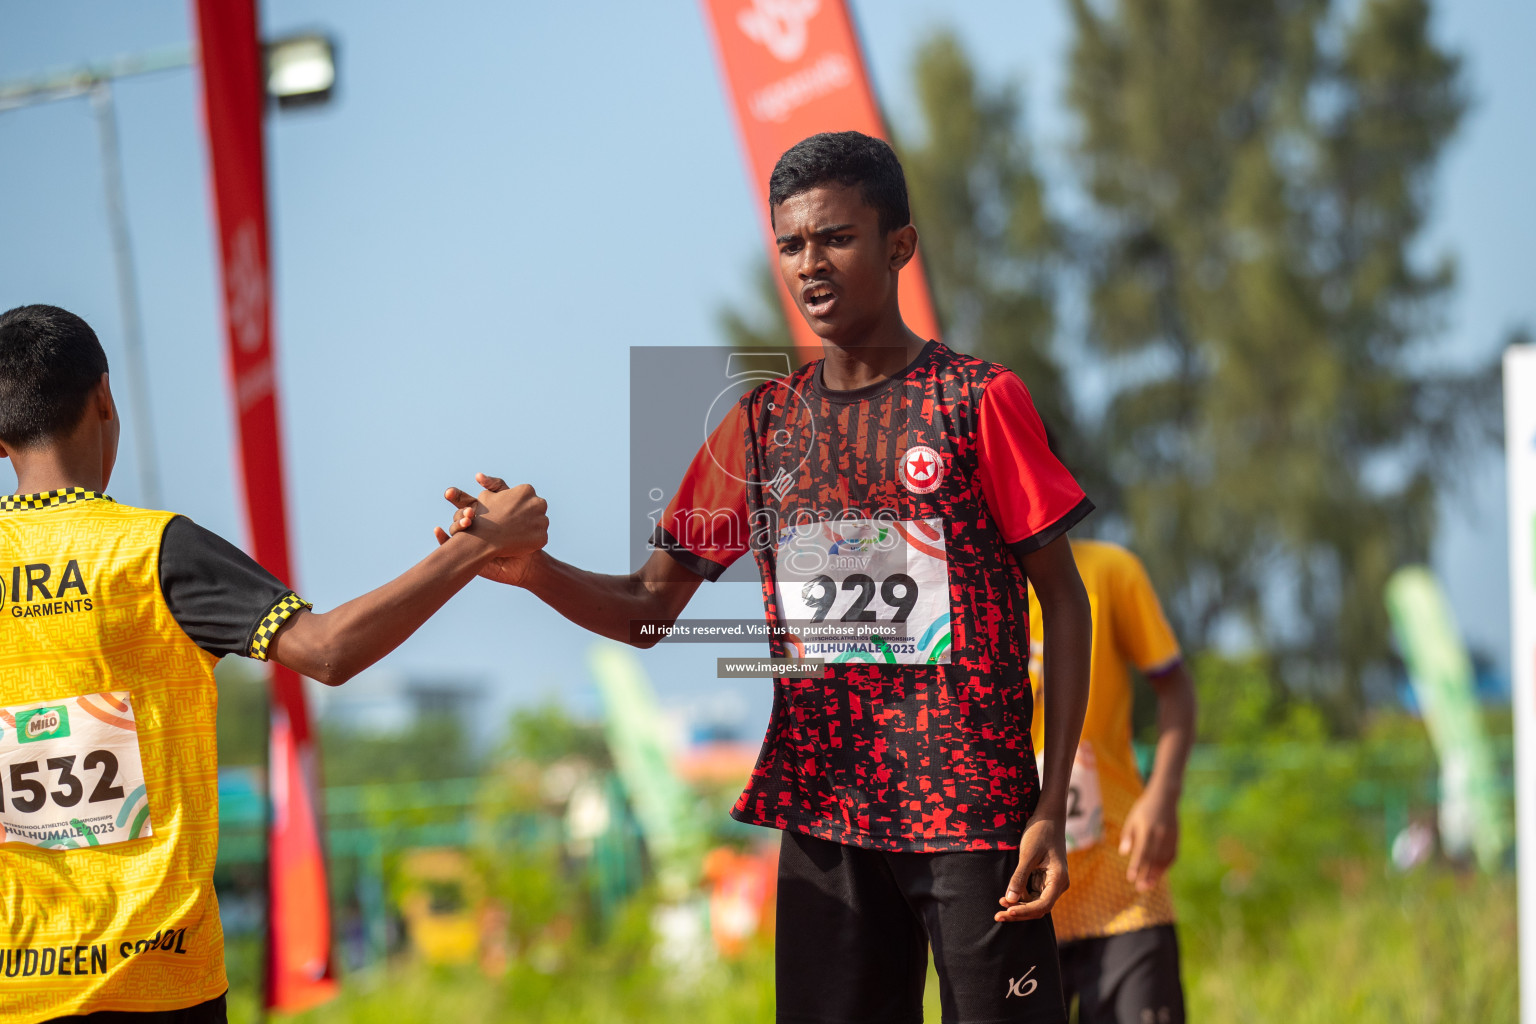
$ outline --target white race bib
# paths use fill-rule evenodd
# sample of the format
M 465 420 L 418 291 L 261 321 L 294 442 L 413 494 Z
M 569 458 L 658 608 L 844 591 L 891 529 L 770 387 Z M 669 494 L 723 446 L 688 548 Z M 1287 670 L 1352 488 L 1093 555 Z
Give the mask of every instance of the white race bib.
M 1091 744 L 1085 742 L 1078 745 L 1069 784 L 1065 830 L 1066 846 L 1069 853 L 1090 848 L 1103 839 L 1103 814 L 1101 792 L 1095 757 Z M 1044 774 L 1041 766 L 1040 771 L 1042 779 Z
M 130 694 L 118 690 L 0 709 L 0 842 L 23 843 L 42 848 L 65 850 L 114 844 L 152 835 L 148 800 Z
M 942 519 L 907 520 L 825 520 L 788 528 L 778 538 L 775 585 L 784 624 L 793 638 L 788 643 L 794 655 L 840 663 L 861 662 L 884 664 L 949 664 L 951 639 L 949 573 Z

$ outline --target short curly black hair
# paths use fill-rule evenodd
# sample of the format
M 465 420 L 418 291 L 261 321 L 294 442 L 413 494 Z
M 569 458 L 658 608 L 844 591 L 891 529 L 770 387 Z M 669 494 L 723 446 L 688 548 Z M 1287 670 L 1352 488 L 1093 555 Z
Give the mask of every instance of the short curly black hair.
M 108 367 L 107 357 L 94 331 L 81 317 L 55 306 L 38 304 L 16 307 L 0 315 L 0 441 L 17 448 L 33 447 L 70 431 L 79 423 L 91 393 Z
M 807 138 L 788 149 L 778 160 L 769 179 L 770 218 L 774 207 L 792 197 L 829 182 L 844 186 L 859 186 L 865 202 L 878 211 L 880 231 L 887 232 L 905 226 L 911 221 L 907 188 L 903 169 L 893 150 L 885 141 L 855 131 L 821 133 Z

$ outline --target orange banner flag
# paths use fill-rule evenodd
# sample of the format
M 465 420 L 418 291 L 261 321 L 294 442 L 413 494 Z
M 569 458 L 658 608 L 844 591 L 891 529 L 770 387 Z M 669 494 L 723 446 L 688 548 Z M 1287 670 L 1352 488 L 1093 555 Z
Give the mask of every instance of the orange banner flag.
M 264 79 L 255 0 L 194 0 L 204 112 L 209 148 L 224 297 L 225 338 L 240 454 L 240 466 L 253 558 L 280 579 L 294 586 L 289 548 L 271 302 L 272 289 L 264 156 Z M 272 713 L 269 778 L 271 821 L 268 837 L 269 876 L 266 1006 L 298 1011 L 336 996 L 317 766 L 319 756 L 299 675 L 274 664 L 271 677 Z
M 767 196 L 769 176 L 780 154 L 802 139 L 819 132 L 852 130 L 889 140 L 863 61 L 851 16 L 844 0 L 703 0 L 756 192 L 771 265 L 777 267 L 777 250 L 768 214 Z M 926 339 L 937 339 L 941 334 L 919 254 L 901 275 L 899 297 L 906 325 Z M 781 282 L 778 290 L 795 343 L 804 359 L 820 358 L 821 342 L 805 323 L 793 299 Z

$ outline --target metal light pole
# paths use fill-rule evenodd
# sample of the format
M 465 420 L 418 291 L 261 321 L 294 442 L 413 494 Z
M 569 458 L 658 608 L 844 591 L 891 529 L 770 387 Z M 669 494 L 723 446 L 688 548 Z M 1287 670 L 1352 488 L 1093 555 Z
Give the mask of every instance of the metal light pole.
M 121 159 L 111 81 L 104 78 L 92 87 L 90 97 L 97 124 L 101 150 L 108 220 L 112 241 L 128 373 L 130 399 L 136 415 L 135 443 L 143 503 L 150 508 L 161 508 L 160 480 L 154 437 L 148 372 L 139 307 L 136 272 L 130 241 L 121 170 Z
M 121 156 L 112 87 L 114 79 L 191 66 L 191 52 L 184 48 L 119 59 L 102 65 L 0 85 L 0 112 L 88 95 L 95 117 L 101 154 L 108 225 L 111 237 L 126 358 L 127 393 L 135 418 L 133 434 L 142 503 L 153 509 L 161 506 L 160 477 L 154 435 L 148 371 L 139 306 L 136 273 L 126 211 Z
M 134 442 L 143 505 L 154 509 L 161 506 L 160 477 L 154 435 L 147 354 L 144 340 L 134 259 L 130 238 L 112 82 L 122 78 L 191 67 L 195 60 L 192 51 L 184 46 L 114 59 L 106 63 L 0 84 L 0 113 L 85 96 L 90 100 L 96 121 L 103 168 L 103 181 L 126 357 L 127 395 L 135 417 Z M 267 92 L 284 108 L 322 103 L 330 98 L 335 81 L 334 44 L 327 36 L 311 33 L 286 37 L 267 43 Z

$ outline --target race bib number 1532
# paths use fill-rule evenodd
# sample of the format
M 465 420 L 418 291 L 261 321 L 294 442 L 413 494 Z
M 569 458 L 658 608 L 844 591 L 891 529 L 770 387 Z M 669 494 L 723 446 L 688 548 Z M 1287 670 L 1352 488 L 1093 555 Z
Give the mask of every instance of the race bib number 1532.
M 113 844 L 152 835 L 148 800 L 138 742 L 138 735 L 129 692 L 118 690 L 0 709 L 0 842 L 24 843 L 42 848 L 64 850 Z

